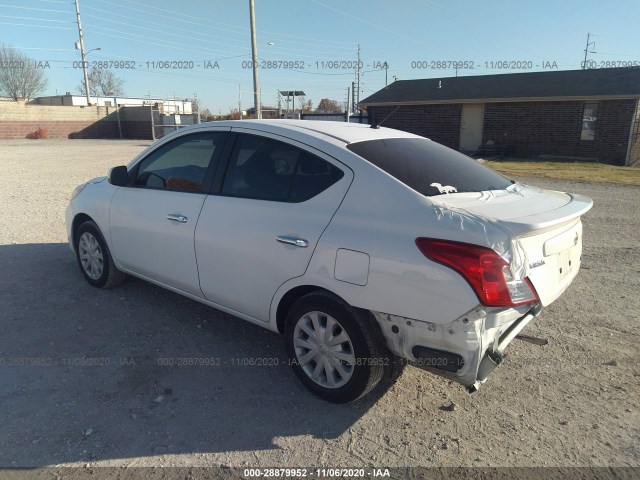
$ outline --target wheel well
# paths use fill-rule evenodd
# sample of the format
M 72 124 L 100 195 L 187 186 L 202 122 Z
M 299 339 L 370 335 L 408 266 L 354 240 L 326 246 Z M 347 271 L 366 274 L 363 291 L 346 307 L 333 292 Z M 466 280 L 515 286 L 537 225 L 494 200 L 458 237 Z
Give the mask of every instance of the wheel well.
M 83 213 L 80 213 L 74 217 L 72 225 L 73 245 L 74 251 L 77 239 L 76 237 L 77 231 L 80 225 L 87 221 L 92 221 L 93 219 L 87 215 Z
M 342 299 L 329 290 L 313 285 L 302 285 L 294 288 L 286 293 L 281 299 L 277 307 L 276 316 L 277 328 L 280 333 L 284 333 L 285 320 L 288 312 L 294 303 L 304 296 L 312 292 L 318 291 L 327 293 L 335 297 L 344 303 Z

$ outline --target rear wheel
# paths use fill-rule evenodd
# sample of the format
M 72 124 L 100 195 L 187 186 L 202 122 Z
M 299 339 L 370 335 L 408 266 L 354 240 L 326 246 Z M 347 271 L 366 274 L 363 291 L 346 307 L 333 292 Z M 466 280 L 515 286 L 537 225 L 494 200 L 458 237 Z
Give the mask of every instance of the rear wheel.
M 116 268 L 105 240 L 95 222 L 88 221 L 81 224 L 76 233 L 76 242 L 75 247 L 78 264 L 87 282 L 96 287 L 101 288 L 110 288 L 123 282 L 127 275 Z
M 379 342 L 367 317 L 347 304 L 332 296 L 323 292 L 317 292 L 306 295 L 296 302 L 289 312 L 285 327 L 286 346 L 290 362 L 296 375 L 307 388 L 320 397 L 331 402 L 344 403 L 354 401 L 370 392 L 381 380 L 388 358 L 385 347 Z

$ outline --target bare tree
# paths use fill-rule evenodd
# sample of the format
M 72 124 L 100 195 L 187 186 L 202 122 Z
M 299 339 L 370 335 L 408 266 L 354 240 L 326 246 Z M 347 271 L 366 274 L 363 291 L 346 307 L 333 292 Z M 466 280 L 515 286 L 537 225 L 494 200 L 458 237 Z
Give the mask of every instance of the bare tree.
M 306 99 L 308 100 L 304 100 L 301 104 L 301 111 L 304 112 L 311 112 L 313 109 L 313 103 L 312 99 Z
M 48 82 L 43 69 L 38 67 L 36 62 L 18 51 L 12 48 L 2 45 L 0 48 L 0 96 L 16 99 L 23 98 L 28 100 L 33 98 L 46 89 Z
M 327 98 L 323 98 L 319 103 L 317 108 L 317 112 L 326 113 L 342 113 L 342 110 L 336 100 L 332 100 Z
M 124 80 L 118 77 L 111 70 L 91 68 L 88 75 L 89 83 L 90 95 L 95 96 L 120 96 L 124 95 Z M 86 95 L 84 81 L 81 81 L 78 87 L 78 91 L 83 95 Z

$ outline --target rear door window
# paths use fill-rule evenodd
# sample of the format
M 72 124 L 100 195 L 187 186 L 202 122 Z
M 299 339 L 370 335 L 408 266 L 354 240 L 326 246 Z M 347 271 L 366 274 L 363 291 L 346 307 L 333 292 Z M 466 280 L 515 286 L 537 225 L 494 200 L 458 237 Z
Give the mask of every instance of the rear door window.
M 347 145 L 348 149 L 386 172 L 409 187 L 426 196 L 435 196 L 443 193 L 474 192 L 505 189 L 512 183 L 509 179 L 482 165 L 473 159 L 456 151 L 430 140 L 421 138 L 392 138 L 359 142 Z
M 328 188 L 342 178 L 343 173 L 340 169 L 310 153 L 290 144 L 264 137 L 244 134 L 239 134 L 233 149 L 221 191 L 225 195 L 275 201 L 282 201 L 295 203 L 302 202 L 314 197 Z

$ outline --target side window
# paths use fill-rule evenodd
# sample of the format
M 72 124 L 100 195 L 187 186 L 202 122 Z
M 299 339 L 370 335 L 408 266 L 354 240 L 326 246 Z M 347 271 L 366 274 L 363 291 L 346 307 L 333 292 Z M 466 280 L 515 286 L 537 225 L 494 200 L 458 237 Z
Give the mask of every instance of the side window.
M 301 149 L 283 142 L 251 135 L 239 135 L 233 150 L 221 192 L 227 195 L 275 201 L 303 202 L 319 194 L 342 178 L 343 172 L 329 163 Z
M 209 164 L 218 158 L 225 135 L 223 132 L 205 132 L 188 135 L 175 140 L 159 148 L 148 156 L 140 163 L 134 183 L 135 186 L 186 191 L 201 191 Z M 212 165 L 213 169 L 217 165 Z
M 596 126 L 598 103 L 584 103 L 583 118 L 581 134 L 581 140 L 594 140 L 595 136 L 595 130 Z

